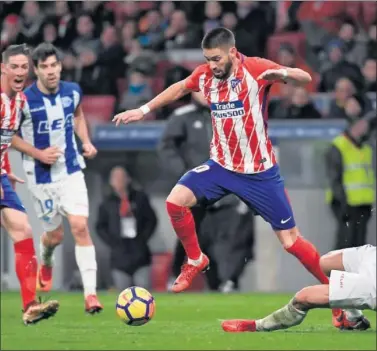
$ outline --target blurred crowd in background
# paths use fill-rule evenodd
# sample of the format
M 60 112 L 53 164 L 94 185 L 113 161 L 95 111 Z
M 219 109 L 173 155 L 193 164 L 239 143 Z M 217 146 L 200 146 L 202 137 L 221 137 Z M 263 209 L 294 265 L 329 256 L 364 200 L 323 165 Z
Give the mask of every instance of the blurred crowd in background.
M 200 47 L 203 34 L 212 28 L 223 26 L 234 31 L 238 50 L 248 56 L 266 57 L 285 66 L 302 68 L 312 75 L 313 82 L 304 88 L 288 84 L 275 84 L 270 91 L 269 118 L 278 120 L 299 119 L 342 119 L 349 122 L 346 133 L 355 144 L 369 152 L 369 146 L 364 146 L 372 129 L 376 130 L 376 61 L 377 57 L 376 28 L 377 2 L 337 1 L 280 1 L 107 1 L 0 1 L 1 47 L 27 42 L 32 48 L 43 41 L 52 43 L 61 50 L 63 68 L 62 79 L 79 83 L 85 95 L 82 102 L 86 118 L 92 126 L 99 122 L 108 123 L 117 111 L 136 108 L 145 103 L 168 86 L 188 76 L 196 66 L 204 62 Z M 185 258 L 182 246 L 177 241 L 173 253 L 152 254 L 148 242 L 162 221 L 149 202 L 153 194 L 139 186 L 137 176 L 135 182 L 122 165 L 124 159 L 114 153 L 96 162 L 101 170 L 110 169 L 108 162 L 119 163 L 109 174 L 107 194 L 100 194 L 101 204 L 93 220 L 97 235 L 109 249 L 108 268 L 103 262 L 99 271 L 105 272 L 101 286 L 120 288 L 133 284 L 164 291 L 176 277 Z M 192 208 L 201 245 L 211 259 L 211 269 L 206 276 L 209 289 L 227 292 L 237 290 L 246 263 L 254 258 L 255 234 L 255 218 L 253 213 L 236 197 L 228 197 L 209 208 Z M 202 95 L 193 93 L 149 116 L 149 120 L 166 120 L 164 132 L 157 148 L 158 162 L 149 164 L 150 160 L 137 164 L 131 173 L 160 174 L 169 189 L 183 173 L 199 165 L 208 158 L 208 146 L 212 137 L 210 111 Z M 341 154 L 332 145 L 326 154 L 326 171 L 333 197 L 328 201 L 338 225 L 334 249 L 365 243 L 368 224 L 374 199 L 361 206 L 348 203 L 343 195 L 346 184 L 342 184 L 343 169 L 339 159 Z M 81 282 L 68 274 L 70 289 L 79 286 Z M 369 169 L 374 185 L 375 177 L 371 163 L 364 166 Z M 298 153 L 294 161 L 303 163 L 303 156 Z
M 167 86 L 187 76 L 200 61 L 191 58 L 189 51 L 184 62 L 169 62 L 169 53 L 179 50 L 199 50 L 203 33 L 217 26 L 224 26 L 235 32 L 238 49 L 247 56 L 259 56 L 269 58 L 283 65 L 302 68 L 311 73 L 314 79 L 312 83 L 304 89 L 288 85 L 276 85 L 271 90 L 270 119 L 342 118 L 353 120 L 375 107 L 377 45 L 376 40 L 376 2 L 336 1 L 265 1 L 261 2 L 251 1 L 193 1 L 187 2 L 165 1 L 107 1 L 50 1 L 46 2 L 28 1 L 2 1 L 0 5 L 1 35 L 1 46 L 25 42 L 33 46 L 42 41 L 51 42 L 61 49 L 63 56 L 63 79 L 79 82 L 86 95 L 104 95 L 110 97 L 106 102 L 112 106 L 104 112 L 108 121 L 114 111 L 134 108 L 147 101 Z M 168 107 L 151 118 L 166 119 L 171 111 Z

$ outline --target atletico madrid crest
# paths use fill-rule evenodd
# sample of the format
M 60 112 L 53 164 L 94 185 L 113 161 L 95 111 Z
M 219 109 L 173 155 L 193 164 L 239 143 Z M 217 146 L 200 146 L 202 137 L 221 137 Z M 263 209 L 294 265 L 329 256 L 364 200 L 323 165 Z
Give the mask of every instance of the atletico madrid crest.
M 234 92 L 238 93 L 237 94 L 241 92 L 241 80 L 239 79 L 234 79 L 232 80 L 231 81 L 231 86 Z

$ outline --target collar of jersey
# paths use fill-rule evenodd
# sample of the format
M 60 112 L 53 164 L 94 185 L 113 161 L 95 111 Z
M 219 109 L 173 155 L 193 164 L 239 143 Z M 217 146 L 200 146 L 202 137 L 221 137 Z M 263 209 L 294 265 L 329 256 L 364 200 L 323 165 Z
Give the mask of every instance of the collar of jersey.
M 41 91 L 38 87 L 37 85 L 37 81 L 36 80 L 33 84 L 33 90 L 34 88 L 36 92 L 48 98 L 53 98 L 57 96 L 60 92 L 61 88 L 61 82 L 59 82 L 59 88 L 57 92 L 56 93 L 46 94 Z

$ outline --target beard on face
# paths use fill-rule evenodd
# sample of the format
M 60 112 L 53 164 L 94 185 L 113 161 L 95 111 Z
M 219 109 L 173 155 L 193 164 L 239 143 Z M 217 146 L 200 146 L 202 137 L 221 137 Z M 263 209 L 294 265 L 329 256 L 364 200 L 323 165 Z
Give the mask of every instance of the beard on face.
M 57 87 L 59 84 L 59 79 L 55 77 L 53 78 L 55 78 L 54 82 L 50 81 L 49 77 L 43 77 L 45 78 L 40 78 L 40 80 L 42 84 L 45 88 L 46 89 L 50 91 L 54 91 Z
M 221 73 L 215 74 L 214 72 L 215 77 L 219 79 L 225 79 L 229 77 L 231 70 L 232 66 L 232 62 L 230 58 L 228 58 L 228 60 L 224 67 L 224 69 Z

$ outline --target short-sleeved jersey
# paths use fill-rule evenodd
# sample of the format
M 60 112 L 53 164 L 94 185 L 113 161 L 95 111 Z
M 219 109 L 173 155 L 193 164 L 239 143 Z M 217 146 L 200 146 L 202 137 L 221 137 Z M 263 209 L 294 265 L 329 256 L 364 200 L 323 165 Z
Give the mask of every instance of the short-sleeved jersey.
M 77 147 L 74 130 L 74 120 L 75 112 L 81 101 L 82 97 L 82 91 L 78 84 L 71 82 L 60 81 L 58 92 L 54 94 L 44 94 L 38 88 L 36 82 L 25 90 L 27 101 L 24 111 L 20 129 L 22 138 L 39 149 L 43 149 L 53 146 L 58 146 L 63 153 L 53 165 L 44 164 L 27 155 L 23 155 L 23 164 L 26 176 L 30 184 L 46 184 L 55 182 L 64 178 L 68 175 L 79 171 L 85 167 L 85 162 Z
M 4 92 L 1 92 L 1 107 L 0 136 L 1 142 L 0 146 L 1 168 L 1 174 L 6 174 L 10 172 L 10 166 L 8 156 L 8 150 L 12 140 L 13 135 L 18 131 L 21 119 L 22 111 L 25 107 L 26 103 L 26 98 L 23 92 L 18 92 L 15 96 L 11 98 L 7 96 Z
M 211 109 L 213 136 L 210 148 L 210 158 L 225 168 L 235 172 L 244 173 L 258 173 L 270 169 L 276 162 L 272 144 L 267 133 L 267 115 L 268 93 L 273 82 L 257 79 L 260 74 L 269 69 L 279 69 L 283 67 L 271 61 L 256 57 L 247 57 L 238 53 L 240 63 L 236 70 L 225 80 L 217 79 L 213 74 L 208 64 L 204 64 L 195 69 L 193 73 L 187 78 L 185 83 L 187 88 L 193 91 L 202 91 Z

